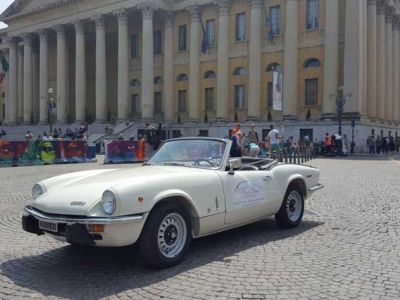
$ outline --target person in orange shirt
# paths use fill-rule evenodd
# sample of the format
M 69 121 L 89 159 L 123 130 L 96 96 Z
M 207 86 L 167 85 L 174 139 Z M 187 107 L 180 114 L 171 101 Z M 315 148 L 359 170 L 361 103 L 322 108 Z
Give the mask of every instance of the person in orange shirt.
M 328 133 L 326 133 L 325 140 L 325 145 L 326 153 L 331 153 L 332 149 L 333 142 L 332 139 L 331 135 Z

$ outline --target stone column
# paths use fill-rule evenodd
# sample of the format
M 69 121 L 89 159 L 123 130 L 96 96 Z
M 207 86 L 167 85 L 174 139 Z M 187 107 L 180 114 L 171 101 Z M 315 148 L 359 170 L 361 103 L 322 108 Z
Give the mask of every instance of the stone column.
M 392 46 L 393 64 L 392 77 L 393 81 L 392 88 L 393 89 L 392 94 L 392 108 L 390 118 L 390 120 L 397 121 L 397 118 L 399 106 L 399 69 L 400 65 L 399 52 L 399 17 L 395 16 L 393 23 L 393 31 Z
M 385 54 L 386 56 L 385 47 L 386 43 L 385 32 L 385 5 L 386 7 L 385 1 L 379 1 L 377 8 L 377 41 L 378 39 L 377 46 L 377 54 L 378 58 L 377 69 L 377 109 L 376 107 L 377 114 L 378 119 L 384 119 L 385 115 L 385 84 L 382 83 L 385 79 L 385 71 L 386 67 L 385 62 Z
M 57 78 L 56 99 L 57 122 L 64 123 L 67 121 L 67 111 L 66 88 L 66 40 L 65 29 L 63 25 L 56 26 L 57 38 Z
M 142 10 L 142 20 L 143 24 L 142 29 L 143 30 L 142 35 L 142 79 L 141 100 L 142 120 L 149 120 L 153 119 L 154 107 L 154 69 L 153 52 L 154 48 L 153 41 L 153 14 L 155 6 L 150 3 L 146 3 L 138 7 Z
M 24 54 L 24 100 L 23 107 L 24 105 L 23 124 L 32 124 L 32 109 L 33 95 L 32 82 L 33 76 L 32 69 L 32 37 L 30 34 L 26 34 L 23 36 Z
M 81 122 L 85 121 L 86 95 L 86 71 L 85 48 L 85 31 L 84 24 L 82 21 L 78 21 L 74 24 L 75 26 L 76 39 L 75 72 L 76 72 L 75 77 L 75 118 L 77 122 Z
M 6 113 L 7 123 L 10 125 L 15 125 L 17 122 L 17 116 L 18 112 L 17 107 L 18 94 L 17 81 L 18 78 L 17 73 L 17 44 L 14 38 L 10 38 L 9 41 L 9 96 L 6 103 Z
M 251 0 L 250 5 L 251 10 L 250 23 L 249 57 L 249 87 L 248 110 L 248 120 L 259 120 L 260 116 L 261 108 L 261 76 L 262 64 L 260 63 L 261 59 L 262 46 L 261 44 L 263 39 L 262 36 L 262 18 L 263 0 Z
M 200 19 L 200 15 L 199 6 L 195 5 L 188 8 L 190 16 L 190 41 L 189 64 L 189 101 L 188 105 L 189 121 L 199 121 L 199 114 L 200 92 L 199 86 L 200 78 L 200 39 L 201 41 L 200 32 L 201 28 Z
M 41 124 L 45 124 L 48 119 L 48 109 L 47 105 L 48 99 L 48 35 L 47 31 L 43 30 L 39 32 L 40 48 L 39 61 L 40 59 L 39 74 L 39 95 L 40 99 L 39 106 L 39 120 Z
M 392 110 L 392 93 L 393 77 L 392 79 L 393 73 L 393 63 L 392 56 L 393 48 L 392 50 L 393 44 L 393 32 L 392 28 L 393 12 L 393 8 L 387 6 L 386 11 L 386 44 L 385 48 L 386 56 L 386 72 L 385 87 L 386 91 L 385 104 L 385 113 L 384 117 L 387 121 L 391 120 Z
M 165 17 L 165 22 L 164 45 L 164 57 L 163 61 L 164 65 L 163 82 L 163 88 L 164 100 L 163 104 L 164 120 L 167 121 L 171 121 L 174 119 L 173 98 L 174 85 L 173 72 L 173 60 L 174 62 L 173 47 L 174 30 L 173 23 L 173 12 L 168 12 Z
M 286 0 L 286 19 L 285 42 L 285 51 L 284 55 L 285 59 L 284 64 L 283 81 L 284 79 L 283 88 L 283 118 L 296 118 L 297 110 L 297 95 L 298 73 L 298 0 Z
M 377 96 L 377 0 L 368 0 L 368 37 L 367 41 L 368 45 L 368 69 L 367 73 L 368 78 L 367 97 L 367 113 L 370 118 L 376 118 Z
M 96 108 L 96 120 L 101 122 L 106 120 L 107 116 L 106 105 L 107 94 L 106 73 L 106 38 L 104 21 L 103 16 L 100 15 L 93 17 L 95 23 L 96 31 L 96 61 L 95 82 L 96 90 L 95 94 Z
M 9 85 L 10 87 L 9 73 L 11 72 L 6 72 L 5 75 L 5 79 L 4 83 L 5 89 L 5 107 L 4 112 L 3 112 L 3 110 L 0 118 L 3 118 L 3 113 L 4 113 L 4 119 L 2 119 L 3 124 L 8 124 L 8 114 L 7 109 L 10 97 L 10 90 Z M 9 56 L 9 51 L 7 51 L 8 49 L 4 51 L 4 54 L 7 61 L 10 61 Z M 1 109 L 3 109 L 3 107 L 1 104 Z
M 217 91 L 216 112 L 217 120 L 223 121 L 229 119 L 228 113 L 229 105 L 229 69 L 229 20 L 230 12 L 231 0 L 219 0 L 215 2 L 218 6 L 218 37 L 217 60 Z
M 326 2 L 326 8 L 325 10 L 326 14 L 325 37 L 325 51 L 324 74 L 324 85 L 323 108 L 323 117 L 330 118 L 336 113 L 336 106 L 334 101 L 331 97 L 331 95 L 336 94 L 338 90 L 338 81 L 339 59 L 339 0 L 331 0 Z
M 24 104 L 23 106 L 24 100 L 24 49 L 23 45 L 19 44 L 17 47 L 18 56 L 17 60 L 18 68 L 18 80 L 17 85 L 18 91 L 17 112 L 18 110 L 17 116 L 17 120 L 18 124 L 23 122 L 24 110 Z
M 122 120 L 127 118 L 129 114 L 128 105 L 129 77 L 128 76 L 129 61 L 128 50 L 128 19 L 126 10 L 122 9 L 114 12 L 118 19 L 118 89 L 118 94 L 117 98 L 118 106 L 118 119 Z M 150 36 L 146 36 L 147 39 L 153 40 L 152 35 Z M 151 50 L 146 49 L 146 52 Z M 147 68 L 143 68 L 142 71 Z

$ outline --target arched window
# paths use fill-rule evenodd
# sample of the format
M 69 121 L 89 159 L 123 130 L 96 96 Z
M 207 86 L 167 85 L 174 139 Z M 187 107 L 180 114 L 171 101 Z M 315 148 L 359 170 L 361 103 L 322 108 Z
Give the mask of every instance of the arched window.
M 281 70 L 281 65 L 277 63 L 273 63 L 269 64 L 266 68 L 266 72 L 275 72 L 273 71 L 280 72 Z
M 216 78 L 216 73 L 214 71 L 210 70 L 208 71 L 203 75 L 203 79 L 209 79 Z
M 240 76 L 247 75 L 248 73 L 247 69 L 243 67 L 239 67 L 235 69 L 233 73 L 234 76 Z
M 162 77 L 161 76 L 158 76 L 154 77 L 154 84 L 160 84 L 164 81 L 162 81 Z
M 132 79 L 130 83 L 131 87 L 139 87 L 141 86 L 141 82 L 137 79 Z
M 183 82 L 188 81 L 188 77 L 187 75 L 182 73 L 183 74 L 178 75 L 176 79 L 177 82 Z
M 321 62 L 318 59 L 314 58 L 309 58 L 311 59 L 307 59 L 304 64 L 304 68 L 310 68 L 319 67 L 321 66 Z

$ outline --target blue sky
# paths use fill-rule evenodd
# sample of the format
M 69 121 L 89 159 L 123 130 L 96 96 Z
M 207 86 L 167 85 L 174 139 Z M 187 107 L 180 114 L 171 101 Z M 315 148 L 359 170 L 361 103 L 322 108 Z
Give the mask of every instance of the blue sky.
M 0 0 L 0 15 L 11 3 L 15 0 Z M 0 29 L 6 27 L 6 25 L 4 23 L 0 22 Z

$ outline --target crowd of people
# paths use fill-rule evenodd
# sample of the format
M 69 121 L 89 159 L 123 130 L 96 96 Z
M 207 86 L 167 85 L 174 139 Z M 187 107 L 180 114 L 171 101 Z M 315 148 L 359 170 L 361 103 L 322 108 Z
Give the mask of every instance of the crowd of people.
M 56 128 L 51 131 L 52 132 L 44 131 L 43 134 L 39 134 L 36 138 L 36 140 L 48 141 L 57 140 L 76 140 L 87 141 L 89 135 L 88 126 L 85 122 L 80 128 L 76 128 L 73 130 L 69 128 L 64 129 L 60 128 Z M 30 140 L 35 139 L 35 138 L 31 131 L 29 129 L 24 136 L 25 140 Z
M 231 152 L 231 156 L 234 157 L 246 156 L 255 157 L 262 156 L 276 157 L 283 152 L 289 154 L 303 147 L 313 147 L 313 144 L 307 135 L 296 141 L 292 135 L 285 141 L 284 135 L 272 125 L 270 125 L 270 129 L 267 135 L 262 139 L 260 139 L 253 123 L 248 133 L 244 133 L 241 129 L 241 124 L 237 124 L 230 132 L 230 136 L 229 137 L 232 142 Z
M 391 136 L 387 136 L 383 137 L 379 136 L 376 137 L 372 135 L 368 137 L 366 142 L 367 144 L 369 154 L 387 154 L 391 153 L 391 154 L 400 152 L 400 136 L 395 137 Z

